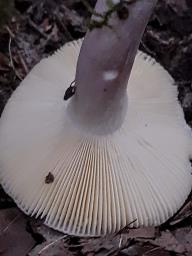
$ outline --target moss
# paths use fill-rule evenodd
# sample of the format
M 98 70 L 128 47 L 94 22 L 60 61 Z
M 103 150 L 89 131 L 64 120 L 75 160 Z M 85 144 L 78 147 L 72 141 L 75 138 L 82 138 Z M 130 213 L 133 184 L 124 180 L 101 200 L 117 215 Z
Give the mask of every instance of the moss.
M 107 4 L 109 9 L 102 15 L 101 15 L 97 13 L 93 13 L 97 18 L 98 16 L 98 20 L 91 20 L 88 26 L 89 29 L 91 30 L 95 28 L 100 28 L 104 26 L 106 26 L 110 27 L 109 22 L 109 20 L 112 14 L 116 13 L 118 15 L 119 19 L 127 19 L 129 15 L 128 6 L 131 3 L 136 0 L 129 1 L 125 1 L 123 0 L 116 4 L 112 4 L 114 3 L 110 0 L 107 0 Z

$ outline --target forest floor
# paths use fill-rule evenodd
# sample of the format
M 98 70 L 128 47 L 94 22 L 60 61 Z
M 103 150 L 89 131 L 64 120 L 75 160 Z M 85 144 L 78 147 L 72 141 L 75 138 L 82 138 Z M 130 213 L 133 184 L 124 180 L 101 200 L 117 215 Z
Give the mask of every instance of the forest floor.
M 40 220 L 36 220 L 25 215 L 18 210 L 15 204 L 5 193 L 0 187 L 0 255 L 7 256 L 33 256 L 37 255 L 46 256 L 82 255 L 91 256 L 97 255 L 146 256 L 192 256 L 192 200 L 190 196 L 180 211 L 166 223 L 156 228 L 141 228 L 136 230 L 128 228 L 117 234 L 99 238 L 84 238 L 69 236 L 56 232 L 42 224 Z M 0 113 L 1 113 L 9 97 L 29 71 L 41 58 L 49 55 L 64 44 L 69 41 L 83 37 L 87 29 L 87 24 L 90 14 L 81 0 L 45 0 L 41 1 L 23 0 L 15 0 L 13 9 L 7 23 L 0 27 Z M 173 77 L 179 92 L 179 99 L 183 108 L 187 123 L 192 127 L 192 10 L 192 0 L 159 0 L 158 4 L 145 32 L 139 49 L 149 54 L 164 66 Z M 93 7 L 95 1 L 89 1 Z

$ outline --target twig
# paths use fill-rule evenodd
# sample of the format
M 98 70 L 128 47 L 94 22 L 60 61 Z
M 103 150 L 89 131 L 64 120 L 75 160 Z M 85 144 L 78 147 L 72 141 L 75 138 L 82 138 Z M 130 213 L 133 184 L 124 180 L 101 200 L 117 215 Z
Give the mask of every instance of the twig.
M 75 44 L 74 39 L 63 22 L 62 21 L 60 15 L 55 15 L 55 18 L 58 25 L 63 31 L 66 36 L 65 39 L 66 37 L 67 41 L 69 40 L 73 42 L 74 46 Z
M 23 58 L 22 54 L 18 51 L 18 55 L 20 59 L 20 63 L 21 63 L 23 68 L 25 72 L 25 74 L 28 74 L 29 70 L 27 65 L 24 59 Z
M 48 35 L 41 30 L 29 17 L 28 21 L 30 26 L 36 31 L 43 37 L 46 39 L 48 39 Z
M 10 59 L 10 64 L 13 69 L 15 69 L 14 66 L 13 60 L 12 56 L 11 47 L 12 38 L 10 36 L 9 41 L 8 47 Z
M 15 73 L 16 76 L 21 80 L 22 80 L 22 78 L 15 68 L 12 55 L 11 46 L 12 39 L 10 35 L 9 41 L 8 48 L 10 60 L 10 64 Z
M 82 0 L 82 4 L 85 6 L 89 13 L 95 15 L 95 16 L 103 18 L 103 15 L 99 13 L 96 12 L 88 2 L 87 0 Z
M 5 27 L 9 34 L 12 39 L 12 41 L 13 39 L 18 49 L 20 48 L 20 47 L 16 39 L 16 37 L 14 33 L 13 33 L 9 27 L 10 26 L 5 26 Z
M 6 25 L 5 27 L 9 34 L 12 39 L 16 38 L 15 37 L 15 34 L 13 33 L 9 27 L 9 26 Z
M 122 237 L 120 233 L 119 246 L 120 249 L 122 245 Z
M 143 256 L 145 256 L 152 252 L 157 251 L 157 250 L 162 249 L 159 245 L 158 247 L 156 247 L 152 249 L 151 249 L 143 254 Z
M 20 216 L 20 214 L 19 214 L 10 222 L 9 223 L 1 232 L 2 233 L 6 232 L 9 228 L 9 226 L 13 224 Z
M 11 47 L 11 43 L 13 39 L 17 47 L 18 48 L 19 48 L 17 41 L 15 39 L 15 35 L 8 26 L 5 26 L 5 27 L 8 32 L 10 36 L 9 43 L 9 50 L 10 62 L 11 66 L 13 69 L 17 77 L 21 80 L 22 80 L 21 76 L 19 74 L 16 70 L 14 64 L 12 56 Z M 18 53 L 18 54 L 20 61 L 21 64 L 26 74 L 30 71 L 29 70 L 25 61 L 23 58 L 23 57 L 19 51 L 18 49 Z
M 128 224 L 128 225 L 124 227 L 115 234 L 115 236 L 120 235 L 123 233 L 126 233 L 130 231 L 128 230 L 132 228 L 130 226 L 138 220 L 136 219 L 134 220 Z
M 121 250 L 126 249 L 135 244 L 137 244 L 137 242 L 133 239 L 128 239 L 125 244 L 122 244 L 121 242 L 121 246 L 116 249 L 113 249 L 106 254 L 105 256 L 107 256 L 118 255 L 118 254 Z
M 41 249 L 38 253 L 38 255 L 41 255 L 42 252 L 46 250 L 50 247 L 58 242 L 64 238 L 68 236 L 66 235 L 63 236 L 50 243 Z
M 140 43 L 141 45 L 147 53 L 151 55 L 151 56 L 155 56 L 155 53 L 149 49 L 143 41 L 142 39 Z
M 67 248 L 77 248 L 82 247 L 87 245 L 89 243 L 84 242 L 86 243 L 84 243 L 73 245 L 67 245 Z

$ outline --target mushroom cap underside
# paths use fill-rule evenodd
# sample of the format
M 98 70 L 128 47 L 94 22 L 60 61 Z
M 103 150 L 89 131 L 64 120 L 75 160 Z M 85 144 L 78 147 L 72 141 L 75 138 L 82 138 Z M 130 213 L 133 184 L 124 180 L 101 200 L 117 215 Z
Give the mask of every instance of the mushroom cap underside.
M 191 132 L 185 122 L 182 110 L 177 100 L 177 89 L 168 73 L 157 63 L 146 55 L 140 52 L 137 54 L 128 86 L 128 108 L 125 119 L 121 127 L 111 134 L 99 135 L 87 132 L 75 126 L 67 112 L 67 106 L 71 100 L 63 101 L 64 93 L 74 79 L 77 60 L 81 44 L 71 43 L 66 45 L 49 58 L 44 59 L 36 65 L 12 95 L 5 108 L 0 121 L 0 180 L 5 190 L 25 213 L 38 217 L 45 218 L 45 224 L 57 230 L 67 233 L 78 235 L 103 235 L 117 231 L 135 220 L 132 225 L 136 227 L 141 226 L 158 225 L 164 222 L 178 210 L 186 199 L 191 189 L 192 179 L 189 158 L 191 154 Z M 46 180 L 50 174 L 52 179 Z

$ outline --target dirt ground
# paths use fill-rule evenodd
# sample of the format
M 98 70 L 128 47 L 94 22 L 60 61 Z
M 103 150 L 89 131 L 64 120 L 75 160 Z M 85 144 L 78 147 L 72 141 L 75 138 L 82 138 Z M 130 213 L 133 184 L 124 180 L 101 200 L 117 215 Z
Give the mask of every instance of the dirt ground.
M 127 228 L 118 234 L 101 238 L 83 238 L 68 236 L 54 231 L 44 226 L 41 222 L 28 217 L 19 211 L 12 200 L 0 189 L 0 255 L 7 256 L 33 256 L 37 255 L 46 256 L 82 255 L 91 256 L 96 255 L 147 256 L 174 256 L 178 255 L 192 256 L 192 202 L 190 196 L 181 210 L 170 220 L 160 227 L 134 230 Z M 34 65 L 43 57 L 47 56 L 67 42 L 84 36 L 86 31 L 90 12 L 81 0 L 39 0 L 9 0 L 4 4 L 0 1 L 0 114 L 11 94 Z M 186 120 L 191 127 L 192 125 L 192 5 L 192 0 L 159 0 L 158 4 L 144 34 L 140 47 L 144 51 L 153 57 L 165 67 L 173 77 L 179 92 L 179 99 L 184 110 Z M 89 5 L 94 6 L 96 0 L 91 0 Z

